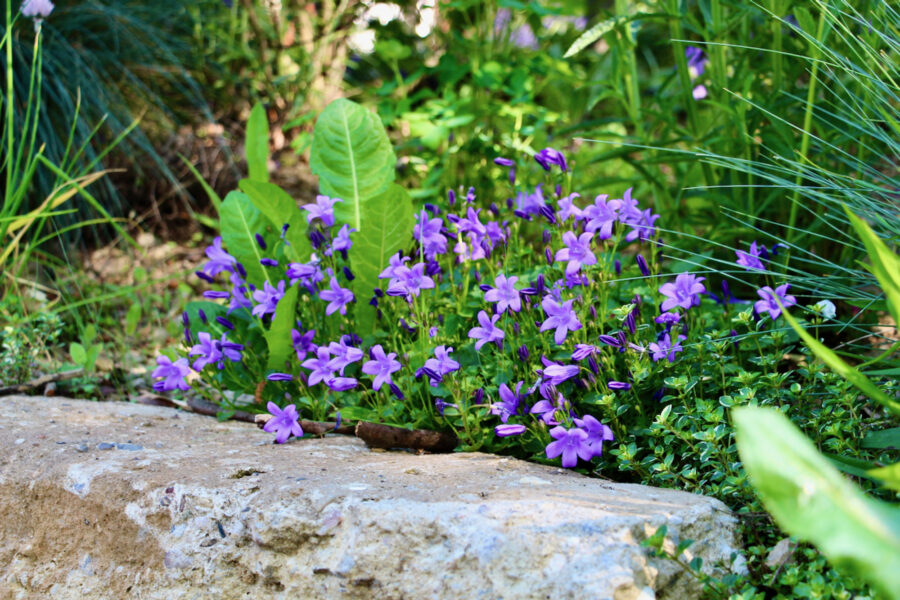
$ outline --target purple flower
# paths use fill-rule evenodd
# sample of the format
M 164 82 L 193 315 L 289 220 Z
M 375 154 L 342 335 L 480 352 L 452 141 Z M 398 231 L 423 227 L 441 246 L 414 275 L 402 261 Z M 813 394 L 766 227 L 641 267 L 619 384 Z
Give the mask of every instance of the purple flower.
M 317 357 L 303 361 L 302 366 L 307 369 L 311 370 L 308 380 L 308 385 L 311 386 L 323 381 L 334 378 L 334 373 L 335 369 L 331 362 L 329 348 L 324 346 L 320 346 L 316 350 Z
M 158 355 L 157 360 L 158 367 L 153 371 L 152 378 L 162 378 L 164 379 L 153 384 L 154 391 L 171 391 L 177 389 L 184 391 L 191 388 L 184 379 L 190 372 L 187 358 L 180 358 L 173 363 L 166 355 Z
M 625 240 L 629 242 L 639 239 L 644 240 L 651 238 L 655 232 L 655 221 L 661 216 L 653 213 L 649 208 L 641 212 L 639 217 L 633 221 L 627 223 L 634 228 L 625 236 Z
M 706 279 L 689 273 L 680 273 L 676 278 L 675 283 L 667 282 L 660 287 L 659 292 L 668 298 L 661 304 L 661 311 L 667 311 L 677 306 L 687 309 L 700 304 L 700 294 L 706 291 L 705 286 L 700 283 Z
M 612 229 L 613 225 L 620 217 L 619 210 L 623 203 L 619 200 L 611 200 L 607 201 L 608 195 L 604 194 L 596 197 L 593 204 L 586 207 L 583 211 L 584 218 L 587 222 L 585 227 L 585 231 L 590 232 L 598 232 L 598 239 L 602 240 L 609 239 L 612 235 Z
M 24 0 L 21 7 L 21 15 L 27 17 L 34 18 L 36 26 L 54 10 L 54 4 L 49 0 Z
M 501 384 L 498 391 L 501 401 L 492 404 L 490 410 L 491 414 L 500 416 L 501 422 L 506 423 L 509 417 L 518 413 L 520 403 L 523 398 L 520 392 L 524 381 L 519 381 L 516 385 L 514 393 L 505 383 Z
M 305 280 L 304 284 L 311 292 L 315 291 L 315 284 L 324 279 L 324 275 L 318 265 L 313 262 L 308 263 L 290 263 L 285 274 L 289 279 L 292 286 L 299 280 Z
M 476 351 L 480 350 L 483 345 L 489 342 L 495 342 L 499 344 L 501 340 L 505 338 L 505 332 L 498 328 L 495 324 L 501 318 L 499 314 L 489 317 L 485 310 L 481 310 L 477 317 L 481 326 L 470 329 L 468 333 L 468 337 L 478 340 L 475 344 Z
M 679 322 L 681 318 L 681 314 L 677 312 L 665 312 L 656 317 L 654 321 L 659 324 L 671 325 L 675 324 Z
M 373 387 L 374 390 L 379 390 L 384 383 L 393 384 L 391 374 L 401 369 L 401 363 L 396 360 L 397 353 L 392 352 L 386 355 L 381 345 L 379 344 L 372 347 L 370 351 L 370 356 L 374 359 L 365 363 L 362 368 L 364 373 L 374 376 Z
M 576 344 L 576 349 L 571 356 L 573 360 L 581 361 L 582 360 L 600 352 L 600 348 L 596 346 L 587 344 Z M 600 336 L 608 338 L 613 341 L 613 345 L 617 345 L 618 341 L 610 336 Z
M 574 204 L 574 199 L 581 196 L 577 193 L 573 193 L 566 197 L 561 198 L 557 201 L 559 209 L 556 214 L 559 221 L 563 222 L 573 217 L 577 221 L 584 218 L 584 214 L 581 208 Z
M 263 258 L 259 261 L 262 266 L 271 267 L 277 267 L 279 263 L 278 262 L 277 260 L 269 258 Z
M 221 236 L 217 236 L 213 241 L 213 245 L 206 248 L 206 256 L 210 259 L 202 268 L 202 272 L 209 277 L 213 277 L 223 271 L 233 272 L 236 259 L 225 251 L 222 247 L 222 240 Z
M 626 224 L 634 224 L 638 222 L 642 219 L 643 213 L 638 207 L 638 201 L 631 196 L 633 188 L 628 188 L 625 192 L 622 199 L 616 200 L 619 202 L 618 213 L 618 218 L 621 223 Z
M 349 336 L 345 335 L 340 338 L 339 342 L 331 342 L 329 345 L 329 352 L 334 356 L 331 360 L 331 368 L 339 370 L 342 376 L 346 367 L 355 362 L 361 361 L 364 355 L 362 350 L 351 345 L 348 346 Z
M 639 267 L 640 271 L 644 277 L 648 277 L 652 274 L 647 263 L 643 256 L 639 253 L 636 257 L 636 261 Z
M 266 376 L 266 379 L 270 381 L 289 381 L 293 379 L 293 377 L 291 374 L 278 372 L 274 372 Z
M 563 234 L 562 239 L 567 247 L 557 251 L 555 257 L 555 261 L 568 261 L 565 271 L 567 276 L 575 275 L 582 267 L 596 264 L 597 260 L 590 247 L 594 233 L 586 232 L 577 237 L 575 233 L 570 231 Z
M 707 89 L 704 84 L 699 84 L 693 88 L 692 93 L 692 97 L 696 100 L 701 100 L 707 97 L 708 93 Z
M 565 156 L 560 152 L 552 148 L 546 147 L 535 155 L 534 158 L 541 166 L 546 171 L 550 171 L 551 165 L 555 165 L 559 166 L 563 173 L 568 171 Z
M 408 257 L 403 257 L 399 251 L 398 253 L 391 255 L 389 259 L 389 266 L 381 272 L 378 278 L 381 279 L 392 279 L 396 277 L 395 272 L 398 268 L 403 267 L 405 262 L 407 262 L 411 259 Z
M 309 223 L 318 218 L 328 227 L 334 226 L 335 220 L 333 208 L 336 203 L 342 201 L 341 199 L 328 197 L 323 195 L 317 195 L 315 203 L 306 204 L 301 207 L 308 212 L 307 217 L 307 222 Z
M 192 368 L 196 371 L 201 371 L 206 365 L 219 362 L 222 358 L 222 354 L 217 344 L 217 340 L 213 340 L 208 332 L 199 332 L 197 336 L 199 343 L 193 346 L 189 352 L 189 356 L 199 355 L 201 357 L 194 361 Z
M 550 434 L 556 440 L 546 446 L 546 456 L 551 459 L 562 455 L 562 467 L 567 468 L 576 467 L 579 457 L 588 462 L 595 455 L 587 433 L 582 428 L 574 428 L 567 430 L 559 425 L 550 430 Z
M 443 225 L 443 220 L 440 218 L 429 219 L 428 213 L 423 210 L 419 215 L 418 221 L 415 225 L 413 231 L 413 237 L 418 241 L 422 248 L 426 258 L 433 259 L 438 255 L 446 253 L 447 249 L 447 240 L 441 232 Z
M 350 233 L 356 231 L 356 229 L 352 229 L 345 223 L 340 229 L 338 233 L 333 240 L 330 248 L 325 251 L 325 256 L 331 256 L 333 251 L 340 251 L 346 258 L 346 252 L 351 249 L 353 243 L 350 238 Z
M 302 437 L 304 433 L 298 421 L 299 415 L 294 404 L 289 405 L 283 410 L 278 407 L 275 403 L 270 401 L 267 405 L 268 411 L 272 416 L 263 427 L 264 431 L 276 434 L 276 442 L 280 444 L 286 442 L 291 435 L 298 437 Z
M 624 382 L 615 381 L 611 380 L 606 383 L 610 390 L 631 390 L 631 384 Z
M 494 158 L 494 163 L 500 166 L 511 167 L 515 166 L 515 162 L 513 160 L 501 157 Z
M 758 246 L 756 241 L 751 243 L 748 253 L 741 250 L 736 250 L 737 260 L 737 264 L 746 268 L 746 270 L 765 270 L 765 266 L 760 259 L 766 252 L 765 246 Z
M 454 360 L 449 356 L 453 351 L 452 347 L 448 348 L 444 345 L 439 345 L 434 350 L 435 358 L 430 358 L 426 360 L 424 367 L 435 373 L 440 377 L 460 369 L 460 363 Z M 431 385 L 436 386 L 438 381 L 432 377 Z
M 685 49 L 685 56 L 686 56 L 691 79 L 695 79 L 703 74 L 708 61 L 704 54 L 703 50 L 697 47 L 691 46 L 687 46 Z
M 406 296 L 409 301 L 412 301 L 413 296 L 418 297 L 422 289 L 433 289 L 435 286 L 434 280 L 425 274 L 426 264 L 421 262 L 416 264 L 411 268 L 404 266 L 400 266 L 394 269 L 393 274 L 394 275 L 389 284 L 387 294 L 394 296 Z
M 567 380 L 578 375 L 580 368 L 576 365 L 562 365 L 554 364 L 544 368 L 543 372 L 545 377 L 547 377 L 552 385 L 558 385 Z
M 503 424 L 495 427 L 495 434 L 499 437 L 505 437 L 522 434 L 527 430 L 525 426 L 520 424 Z
M 538 214 L 541 208 L 545 206 L 546 204 L 542 194 L 542 185 L 537 185 L 534 193 L 530 194 L 522 190 L 517 194 L 515 202 L 516 209 L 525 215 Z
M 612 441 L 614 438 L 612 431 L 608 426 L 604 425 L 591 415 L 585 415 L 583 419 L 574 419 L 575 424 L 586 432 L 593 457 L 602 456 L 602 446 L 604 441 Z
M 540 327 L 540 331 L 543 332 L 551 329 L 555 329 L 554 339 L 557 345 L 562 344 L 565 340 L 569 331 L 575 331 L 581 329 L 582 325 L 578 319 L 573 309 L 574 300 L 568 300 L 561 304 L 549 296 L 544 298 L 541 305 L 548 317 Z
M 336 377 L 325 380 L 325 384 L 333 391 L 347 391 L 357 386 L 358 382 L 355 378 L 345 377 Z
M 529 413 L 539 415 L 541 419 L 545 424 L 554 426 L 559 424 L 555 418 L 555 414 L 558 406 L 549 400 L 545 399 L 539 401 L 532 406 Z M 542 395 L 545 390 L 545 384 L 542 383 L 541 388 Z M 559 395 L 558 404 L 562 403 L 563 397 Z M 546 385 L 550 385 L 548 381 Z
M 782 307 L 787 308 L 796 305 L 796 298 L 792 295 L 788 295 L 787 292 L 790 286 L 789 284 L 784 284 L 774 289 L 769 286 L 764 286 L 756 292 L 762 299 L 755 302 L 754 307 L 756 313 L 761 315 L 767 311 L 772 320 L 776 320 L 781 314 L 782 308 L 775 299 L 780 300 Z
M 485 292 L 484 299 L 489 302 L 497 303 L 497 310 L 498 314 L 502 314 L 508 309 L 515 312 L 521 311 L 521 301 L 519 291 L 514 287 L 519 277 L 513 276 L 508 278 L 501 273 L 497 275 L 494 281 L 496 287 Z
M 675 354 L 684 350 L 679 342 L 688 339 L 683 335 L 678 335 L 676 340 L 673 344 L 669 332 L 666 332 L 658 342 L 651 342 L 648 347 L 652 354 L 651 357 L 654 363 L 665 358 L 671 363 L 675 363 Z
M 326 308 L 326 315 L 330 315 L 335 312 L 339 311 L 341 315 L 346 315 L 346 305 L 355 299 L 354 294 L 349 289 L 341 288 L 336 278 L 332 277 L 330 283 L 330 289 L 321 291 L 319 295 L 321 299 L 330 302 Z
M 283 280 L 278 283 L 278 288 L 273 287 L 267 280 L 264 284 L 264 289 L 255 291 L 252 297 L 258 303 L 252 310 L 253 315 L 261 317 L 266 314 L 275 313 L 277 304 L 284 295 L 285 283 Z
M 222 357 L 227 358 L 233 362 L 239 362 L 242 358 L 241 352 L 244 350 L 244 345 L 228 341 L 227 337 L 227 333 L 223 333 L 220 340 L 217 343 L 217 347 L 221 352 L 222 356 L 219 360 L 218 366 L 219 370 L 224 368 Z
M 315 330 L 310 330 L 302 334 L 296 329 L 292 329 L 291 332 L 292 346 L 296 353 L 299 362 L 303 362 L 309 352 L 316 352 L 317 347 L 312 341 L 316 332 Z

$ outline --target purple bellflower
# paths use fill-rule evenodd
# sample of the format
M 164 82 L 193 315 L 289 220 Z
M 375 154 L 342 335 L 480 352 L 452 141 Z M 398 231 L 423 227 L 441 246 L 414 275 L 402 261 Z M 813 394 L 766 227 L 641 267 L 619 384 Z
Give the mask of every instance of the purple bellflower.
M 760 296 L 761 300 L 755 302 L 754 309 L 758 315 L 762 315 L 766 311 L 773 320 L 778 319 L 782 312 L 782 307 L 787 308 L 796 305 L 796 298 L 792 295 L 787 294 L 790 284 L 787 283 L 777 287 L 773 290 L 770 286 L 764 286 L 756 292 Z M 779 305 L 776 299 L 780 300 L 782 306 Z
M 487 302 L 497 303 L 497 313 L 502 314 L 508 309 L 518 313 L 521 309 L 521 300 L 519 292 L 515 287 L 515 283 L 519 280 L 517 276 L 507 277 L 502 273 L 497 275 L 494 281 L 496 287 L 486 291 L 484 297 Z
M 346 252 L 351 249 L 353 243 L 350 237 L 350 233 L 356 231 L 356 229 L 352 229 L 345 223 L 339 230 L 332 242 L 331 247 L 326 249 L 324 253 L 327 256 L 331 256 L 334 250 L 342 253 L 342 256 L 346 257 Z
M 584 213 L 581 208 L 574 204 L 574 199 L 581 196 L 577 193 L 573 193 L 568 196 L 560 199 L 557 202 L 559 208 L 556 214 L 557 219 L 561 222 L 566 222 L 570 217 L 577 221 L 584 219 Z
M 305 333 L 301 333 L 298 329 L 292 329 L 291 334 L 292 346 L 296 353 L 298 359 L 301 363 L 305 360 L 308 353 L 311 352 L 315 353 L 318 347 L 312 342 L 316 332 L 315 330 L 310 330 Z
M 534 158 L 541 166 L 546 171 L 550 171 L 552 165 L 557 165 L 564 173 L 568 171 L 566 159 L 560 151 L 547 147 L 542 150 L 535 155 Z
M 560 303 L 548 296 L 543 299 L 541 305 L 547 315 L 547 319 L 543 323 L 539 330 L 543 332 L 551 329 L 555 329 L 554 340 L 557 345 L 562 344 L 565 340 L 569 331 L 575 331 L 581 329 L 582 325 L 578 319 L 573 308 L 574 300 L 570 300 Z
M 483 310 L 478 313 L 477 319 L 481 326 L 470 329 L 467 336 L 476 340 L 475 347 L 476 351 L 480 350 L 483 345 L 490 342 L 495 342 L 499 345 L 505 336 L 505 332 L 495 326 L 500 317 L 499 313 L 490 318 L 485 310 Z
M 398 277 L 395 273 L 398 268 L 404 267 L 404 263 L 409 261 L 411 257 L 403 257 L 399 251 L 389 257 L 389 266 L 382 271 L 379 275 L 379 279 L 392 279 Z
M 612 235 L 612 230 L 614 223 L 620 218 L 619 211 L 622 204 L 621 200 L 611 200 L 607 201 L 608 195 L 604 194 L 596 197 L 593 204 L 586 207 L 583 212 L 584 218 L 586 221 L 585 231 L 595 233 L 596 231 L 598 239 L 602 240 L 609 239 Z
M 682 273 L 676 276 L 675 282 L 668 282 L 664 284 L 659 288 L 659 292 L 668 298 L 661 304 L 661 311 L 668 311 L 677 306 L 686 309 L 699 305 L 700 301 L 700 294 L 706 291 L 705 287 L 701 282 L 706 279 L 689 273 Z
M 354 294 L 349 290 L 341 287 L 335 277 L 332 277 L 330 283 L 330 289 L 322 290 L 319 295 L 321 299 L 330 302 L 326 308 L 326 315 L 330 315 L 335 312 L 339 311 L 341 315 L 346 315 L 346 305 L 355 299 Z
M 272 286 L 268 281 L 264 282 L 264 290 L 257 290 L 253 292 L 253 298 L 258 304 L 252 310 L 252 314 L 259 317 L 275 312 L 278 303 L 284 295 L 285 291 L 285 281 L 281 280 L 278 284 L 277 288 Z
M 424 366 L 441 377 L 455 371 L 459 370 L 461 364 L 448 356 L 454 351 L 452 347 L 447 348 L 445 345 L 439 345 L 434 350 L 435 358 L 431 358 L 427 359 Z M 432 379 L 431 384 L 437 386 L 437 380 Z
M 548 378 L 552 385 L 558 385 L 565 381 L 579 375 L 580 368 L 576 365 L 562 365 L 554 364 L 544 368 L 543 372 L 545 377 Z
M 655 221 L 661 216 L 653 213 L 649 208 L 641 212 L 640 217 L 635 220 L 628 223 L 633 228 L 625 237 L 626 241 L 631 242 L 637 239 L 644 240 L 650 239 L 655 234 Z
M 355 362 L 361 361 L 364 355 L 362 350 L 351 345 L 348 345 L 349 340 L 349 336 L 345 335 L 340 338 L 339 342 L 331 342 L 329 345 L 329 352 L 335 357 L 331 359 L 331 367 L 339 371 L 342 376 L 346 367 Z
M 571 468 L 576 466 L 579 458 L 589 462 L 595 455 L 587 433 L 582 428 L 574 428 L 567 430 L 559 425 L 550 430 L 550 434 L 555 440 L 546 446 L 546 457 L 552 459 L 562 455 L 562 467 Z
M 357 379 L 349 377 L 336 377 L 325 380 L 325 384 L 333 391 L 347 391 L 354 388 L 358 385 Z
M 190 389 L 190 385 L 185 381 L 185 377 L 190 373 L 188 358 L 180 358 L 173 363 L 166 355 L 158 355 L 157 360 L 158 367 L 153 371 L 152 378 L 162 378 L 164 379 L 153 384 L 154 391 L 171 391 L 177 389 L 184 391 Z
M 222 240 L 221 236 L 217 236 L 213 241 L 212 246 L 208 246 L 205 252 L 209 260 L 202 268 L 201 272 L 210 277 L 214 277 L 219 273 L 223 271 L 233 272 L 237 262 L 235 258 L 225 251 L 222 247 Z
M 302 366 L 311 371 L 308 380 L 308 385 L 311 386 L 323 381 L 333 378 L 335 369 L 331 363 L 329 347 L 321 346 L 316 349 L 316 358 L 311 358 L 303 361 Z
M 401 369 L 401 363 L 396 360 L 397 354 L 393 352 L 386 355 L 381 345 L 379 344 L 371 347 L 370 354 L 373 359 L 365 363 L 361 369 L 365 373 L 374 376 L 373 385 L 373 390 L 379 390 L 384 383 L 393 384 L 391 374 Z
M 333 210 L 334 205 L 342 200 L 338 198 L 332 198 L 322 195 L 317 195 L 315 203 L 306 204 L 301 207 L 309 214 L 306 215 L 308 224 L 314 220 L 319 218 L 325 226 L 329 227 L 333 226 L 335 222 L 335 218 Z
M 678 335 L 676 341 L 672 341 L 669 332 L 666 332 L 658 342 L 652 342 L 647 346 L 651 353 L 651 358 L 655 363 L 664 358 L 671 363 L 675 362 L 676 353 L 683 351 L 683 347 L 681 346 L 681 342 L 687 339 L 685 335 Z
M 418 241 L 422 248 L 425 257 L 431 260 L 436 258 L 436 256 L 446 253 L 447 249 L 447 239 L 441 232 L 443 225 L 443 220 L 440 218 L 435 218 L 429 219 L 428 213 L 423 210 L 419 215 L 418 221 L 415 225 L 413 231 L 413 237 Z
M 263 428 L 266 432 L 276 434 L 276 442 L 280 444 L 286 442 L 291 435 L 298 437 L 302 437 L 304 433 L 299 423 L 299 414 L 294 404 L 289 405 L 283 410 L 278 407 L 275 403 L 270 401 L 267 405 L 268 411 L 273 417 L 266 422 Z
M 604 441 L 613 441 L 614 438 L 612 430 L 607 426 L 603 424 L 594 417 L 590 415 L 585 415 L 583 419 L 574 419 L 575 424 L 586 432 L 588 437 L 588 442 L 594 458 L 602 455 L 602 446 Z
M 758 246 L 756 240 L 750 244 L 749 253 L 741 250 L 736 250 L 737 259 L 736 263 L 741 266 L 745 267 L 746 270 L 765 270 L 765 266 L 760 259 L 761 256 L 765 257 L 767 253 L 765 246 Z
M 217 344 L 217 340 L 213 340 L 208 332 L 199 332 L 197 336 L 199 343 L 193 346 L 189 352 L 189 356 L 200 356 L 193 362 L 192 368 L 199 373 L 206 365 L 219 362 L 222 358 L 222 354 Z
M 524 425 L 518 424 L 503 424 L 495 427 L 495 434 L 499 437 L 506 437 L 515 435 L 519 435 L 525 432 L 527 429 Z
M 411 268 L 404 266 L 400 266 L 394 269 L 393 273 L 394 277 L 390 281 L 387 293 L 393 296 L 406 296 L 411 303 L 413 297 L 418 297 L 423 289 L 433 289 L 435 286 L 434 280 L 425 273 L 426 264 L 421 262 L 416 264 Z
M 570 231 L 563 234 L 562 239 L 567 247 L 557 251 L 555 257 L 556 262 L 568 262 L 565 270 L 566 276 L 572 276 L 585 266 L 595 265 L 597 260 L 590 247 L 594 233 L 586 232 L 578 236 L 573 232 Z
M 520 403 L 523 399 L 521 392 L 521 388 L 524 382 L 520 380 L 515 387 L 515 393 L 510 389 L 505 382 L 501 384 L 498 391 L 500 398 L 500 402 L 492 403 L 490 413 L 500 417 L 502 423 L 506 423 L 509 417 L 517 414 L 519 409 Z

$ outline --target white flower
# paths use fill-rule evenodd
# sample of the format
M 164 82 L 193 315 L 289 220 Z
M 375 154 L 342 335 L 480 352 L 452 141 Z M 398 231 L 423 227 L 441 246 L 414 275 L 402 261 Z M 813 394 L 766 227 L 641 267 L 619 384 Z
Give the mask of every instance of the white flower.
M 833 319 L 836 314 L 836 308 L 833 302 L 826 300 L 821 300 L 811 308 L 815 311 L 827 319 Z
M 49 0 L 24 0 L 21 7 L 21 12 L 23 16 L 33 18 L 38 22 L 50 15 L 54 8 L 54 4 Z

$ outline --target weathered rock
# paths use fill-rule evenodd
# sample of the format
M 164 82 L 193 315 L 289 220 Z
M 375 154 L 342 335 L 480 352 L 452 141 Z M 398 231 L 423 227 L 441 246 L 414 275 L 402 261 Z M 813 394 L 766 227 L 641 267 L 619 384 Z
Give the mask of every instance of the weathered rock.
M 228 423 L 158 407 L 49 398 L 8 397 L 0 401 L 0 598 L 108 599 L 357 598 L 414 599 L 437 598 L 588 598 L 592 599 L 689 598 L 698 594 L 693 579 L 671 561 L 651 557 L 639 543 L 665 523 L 673 544 L 686 537 L 695 540 L 686 557 L 701 556 L 707 569 L 727 569 L 736 546 L 734 519 L 719 501 L 686 493 L 591 479 L 567 471 L 484 454 L 416 455 L 405 452 L 372 452 L 354 438 L 301 439 L 276 447 L 270 436 L 246 424 Z

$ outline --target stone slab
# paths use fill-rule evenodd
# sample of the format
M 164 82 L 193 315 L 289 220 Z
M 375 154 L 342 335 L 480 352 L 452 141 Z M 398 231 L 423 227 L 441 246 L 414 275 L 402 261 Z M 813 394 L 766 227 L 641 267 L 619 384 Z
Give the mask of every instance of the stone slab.
M 707 569 L 727 570 L 737 546 L 734 518 L 720 501 L 687 493 L 593 479 L 564 470 L 486 454 L 418 455 L 403 451 L 374 452 L 352 437 L 295 440 L 279 446 L 257 428 L 163 408 L 121 403 L 92 403 L 65 398 L 0 397 L 0 588 L 0 598 L 109 599 L 365 598 L 412 599 L 588 598 L 617 600 L 695 597 L 698 593 L 692 578 L 670 561 L 650 557 L 639 543 L 665 523 L 674 545 L 683 537 L 696 540 L 686 557 L 701 556 Z

